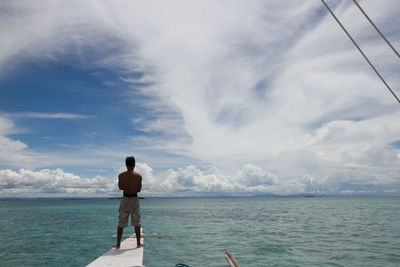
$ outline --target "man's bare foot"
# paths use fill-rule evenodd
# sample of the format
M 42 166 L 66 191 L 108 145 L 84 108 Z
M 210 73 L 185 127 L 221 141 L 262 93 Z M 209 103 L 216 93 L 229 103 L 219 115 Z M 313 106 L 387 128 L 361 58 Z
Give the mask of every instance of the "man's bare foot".
M 141 244 L 137 245 L 137 248 L 140 248 L 146 246 L 144 244 Z
M 119 246 L 121 245 L 117 244 L 113 246 L 115 247 L 113 248 L 119 249 L 121 247 Z

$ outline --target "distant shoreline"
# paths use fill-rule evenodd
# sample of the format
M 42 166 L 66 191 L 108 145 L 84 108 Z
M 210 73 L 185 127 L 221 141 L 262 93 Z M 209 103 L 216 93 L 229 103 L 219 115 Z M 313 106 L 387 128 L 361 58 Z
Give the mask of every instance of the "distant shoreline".
M 263 195 L 241 196 L 145 196 L 140 198 L 145 199 L 263 199 L 261 198 L 270 199 L 277 199 L 300 198 L 339 198 L 352 198 L 350 197 L 359 198 L 386 198 L 396 198 L 400 197 L 400 195 L 360 195 L 325 195 L 299 194 L 297 195 Z M 76 201 L 99 200 L 119 200 L 123 197 L 118 196 L 106 197 L 64 197 L 59 197 L 0 197 L 0 201 L 21 200 L 57 200 Z

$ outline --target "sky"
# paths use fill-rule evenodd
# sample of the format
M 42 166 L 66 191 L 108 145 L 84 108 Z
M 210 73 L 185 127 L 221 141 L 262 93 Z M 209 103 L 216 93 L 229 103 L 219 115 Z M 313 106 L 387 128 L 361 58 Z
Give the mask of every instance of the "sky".
M 8 0 L 0 2 L 0 197 L 55 197 L 59 196 L 100 197 L 121 195 L 117 185 L 118 174 L 125 170 L 124 157 L 134 155 L 137 162 L 135 170 L 143 175 L 142 196 L 242 196 L 272 194 L 371 195 L 400 195 L 400 106 L 327 11 L 320 1 L 309 0 L 241 1 L 104 1 L 31 1 Z M 351 0 L 327 0 L 328 4 L 395 92 L 400 95 L 400 60 L 380 37 Z M 360 4 L 396 49 L 400 51 L 400 2 L 396 0 L 359 0 Z

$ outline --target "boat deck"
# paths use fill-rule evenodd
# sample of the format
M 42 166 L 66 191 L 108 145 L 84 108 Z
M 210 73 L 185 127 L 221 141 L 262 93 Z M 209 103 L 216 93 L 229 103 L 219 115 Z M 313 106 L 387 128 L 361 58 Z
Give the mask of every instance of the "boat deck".
M 124 240 L 121 244 L 120 249 L 113 248 L 108 251 L 98 258 L 86 266 L 89 267 L 108 267 L 119 266 L 124 267 L 122 266 L 136 267 L 143 266 L 143 259 L 144 247 L 137 248 L 136 238 L 130 237 Z M 143 238 L 141 238 L 141 243 L 144 244 Z

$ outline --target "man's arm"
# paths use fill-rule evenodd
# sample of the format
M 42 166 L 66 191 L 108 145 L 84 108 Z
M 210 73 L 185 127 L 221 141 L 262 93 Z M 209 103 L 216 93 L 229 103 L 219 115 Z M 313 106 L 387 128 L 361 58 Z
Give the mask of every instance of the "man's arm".
M 138 188 L 137 192 L 140 192 L 142 188 L 142 177 L 139 173 L 138 182 L 138 187 L 137 190 Z
M 118 177 L 118 186 L 120 190 L 123 190 L 122 186 L 124 186 L 122 184 L 121 173 Z

